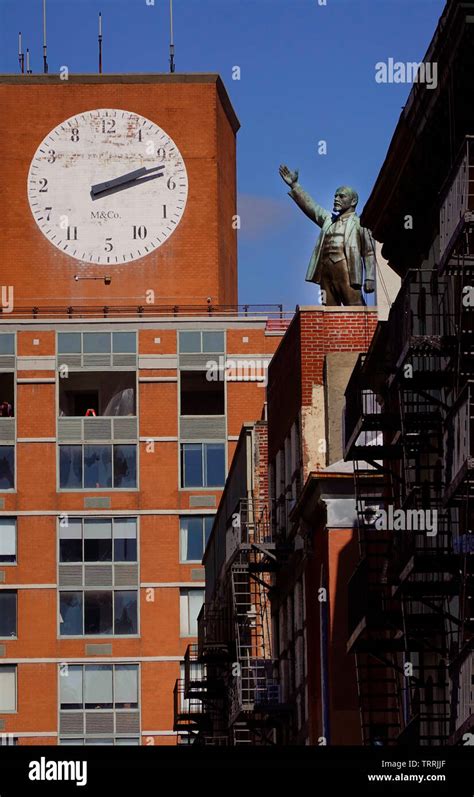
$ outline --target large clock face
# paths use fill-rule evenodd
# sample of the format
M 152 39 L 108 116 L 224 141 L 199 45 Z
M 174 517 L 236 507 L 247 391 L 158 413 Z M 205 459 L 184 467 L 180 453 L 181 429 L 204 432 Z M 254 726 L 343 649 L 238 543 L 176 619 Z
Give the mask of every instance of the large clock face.
M 41 231 L 53 245 L 66 254 L 81 261 L 104 265 L 122 264 L 147 256 L 163 245 L 177 227 L 184 213 L 188 188 L 187 174 L 183 158 L 174 142 L 158 125 L 139 115 L 128 111 L 112 109 L 100 109 L 81 113 L 61 123 L 46 136 L 33 157 L 28 176 L 28 195 L 32 214 Z

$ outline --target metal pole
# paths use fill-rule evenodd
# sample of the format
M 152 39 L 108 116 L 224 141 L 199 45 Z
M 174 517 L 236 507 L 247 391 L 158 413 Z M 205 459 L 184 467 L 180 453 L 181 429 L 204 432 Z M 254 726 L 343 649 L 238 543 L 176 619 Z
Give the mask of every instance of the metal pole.
M 175 72 L 174 53 L 174 46 L 173 23 L 173 0 L 170 0 L 170 56 L 169 60 L 170 68 L 170 72 L 173 73 Z
M 99 46 L 99 74 L 102 74 L 102 42 L 103 38 L 102 33 L 102 15 L 100 11 L 99 16 L 99 34 L 98 38 Z
M 46 22 L 46 0 L 43 0 L 43 65 L 45 75 L 48 73 L 47 54 L 47 45 Z

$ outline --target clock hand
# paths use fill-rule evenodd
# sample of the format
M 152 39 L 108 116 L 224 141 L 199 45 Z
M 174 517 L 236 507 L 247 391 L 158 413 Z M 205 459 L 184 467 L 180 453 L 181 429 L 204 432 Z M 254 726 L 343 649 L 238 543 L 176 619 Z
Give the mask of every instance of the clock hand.
M 158 174 L 153 175 L 154 178 L 163 176 L 164 165 L 159 166 L 148 169 L 144 167 L 133 171 L 112 180 L 111 180 L 91 186 L 91 195 L 94 197 L 102 193 L 111 189 L 120 187 L 136 181 L 140 182 L 139 178 L 150 175 L 154 172 L 161 172 Z

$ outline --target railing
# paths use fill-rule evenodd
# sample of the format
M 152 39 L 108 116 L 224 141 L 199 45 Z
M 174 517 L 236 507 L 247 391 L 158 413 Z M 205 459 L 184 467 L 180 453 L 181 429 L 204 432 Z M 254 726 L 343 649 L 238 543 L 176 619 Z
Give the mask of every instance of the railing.
M 229 647 L 232 637 L 229 622 L 229 613 L 226 608 L 216 609 L 211 608 L 208 604 L 204 604 L 198 616 L 198 649 L 199 657 L 213 654 L 215 656 L 227 656 L 229 653 Z
M 456 707 L 456 712 L 453 718 L 453 728 L 454 732 L 460 730 L 464 725 L 467 730 L 467 725 L 474 726 L 474 643 L 472 639 L 461 652 L 457 658 L 450 666 L 450 678 L 454 692 L 452 696 L 452 701 Z
M 441 194 L 440 217 L 440 260 L 445 261 L 456 240 L 459 226 L 463 223 L 466 213 L 474 213 L 474 136 L 466 136 L 453 168 L 450 173 Z
M 467 384 L 461 392 L 458 399 L 449 414 L 445 422 L 444 449 L 444 476 L 446 487 L 446 497 L 448 501 L 454 494 L 466 475 L 474 468 L 474 383 Z
M 188 721 L 190 725 L 192 722 L 205 714 L 205 709 L 201 700 L 194 698 L 186 698 L 185 693 L 185 684 L 184 679 L 178 679 L 175 684 L 173 693 L 174 697 L 174 711 L 175 725 L 180 721 Z
M 406 275 L 388 318 L 388 336 L 391 360 L 395 366 L 408 344 L 415 345 L 429 338 L 436 339 L 444 334 L 443 314 L 440 309 L 440 299 L 443 291 L 444 285 L 438 278 L 437 272 L 430 270 L 409 270 Z
M 6 322 L 10 322 L 14 319 L 63 319 L 75 321 L 83 319 L 102 319 L 127 318 L 140 320 L 158 317 L 229 317 L 248 318 L 266 320 L 270 331 L 284 330 L 294 316 L 294 311 L 284 310 L 283 304 L 232 304 L 226 305 L 209 303 L 203 304 L 187 305 L 183 304 L 165 305 L 142 304 L 130 305 L 71 305 L 67 306 L 49 305 L 15 306 L 12 312 L 6 313 L 0 307 L 0 316 L 3 316 Z
M 364 367 L 367 362 L 367 354 L 360 354 L 350 378 L 345 392 L 346 398 L 344 418 L 344 429 L 345 447 L 347 448 L 357 428 L 361 432 L 352 443 L 366 445 L 375 444 L 376 440 L 373 430 L 379 428 L 383 410 L 373 390 L 369 387 L 371 374 Z

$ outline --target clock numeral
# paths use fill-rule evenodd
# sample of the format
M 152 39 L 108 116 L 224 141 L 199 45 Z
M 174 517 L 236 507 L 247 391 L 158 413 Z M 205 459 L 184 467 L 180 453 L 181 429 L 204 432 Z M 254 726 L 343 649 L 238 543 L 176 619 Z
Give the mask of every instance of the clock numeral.
M 163 205 L 163 219 L 166 219 L 167 217 L 167 204 Z
M 163 162 L 166 158 L 166 150 L 163 148 L 159 148 L 157 152 L 157 157 L 161 159 Z
M 56 152 L 53 150 L 49 150 L 48 153 L 48 163 L 52 163 L 51 164 L 55 163 L 56 159 Z
M 176 188 L 176 184 L 171 176 L 168 180 L 167 185 L 167 186 L 169 190 L 173 190 Z
M 71 141 L 76 143 L 77 142 L 79 141 L 79 132 L 78 128 L 72 128 L 71 133 Z
M 105 247 L 105 252 L 109 253 L 112 252 L 113 249 L 112 238 L 106 238 L 106 243 L 104 249 Z
M 134 224 L 133 229 L 133 239 L 136 240 L 137 238 L 142 240 L 146 238 L 147 236 L 147 228 L 144 226 L 135 226 Z
M 116 132 L 116 126 L 115 128 L 116 123 L 114 119 L 106 119 L 102 120 L 102 133 L 105 134 L 111 134 Z
M 45 178 L 41 178 L 39 181 L 41 188 L 40 186 L 39 192 L 48 192 L 47 186 L 48 184 L 48 180 Z
M 45 212 L 47 213 L 46 218 L 47 221 L 50 221 L 52 209 L 52 207 L 45 207 Z
M 67 230 L 67 240 L 71 241 L 69 240 L 77 241 L 77 226 L 72 227 L 68 225 Z
M 138 141 L 141 142 L 142 142 L 143 138 L 142 137 L 142 132 L 141 128 L 138 132 Z

